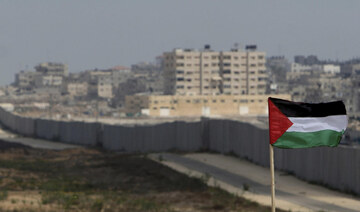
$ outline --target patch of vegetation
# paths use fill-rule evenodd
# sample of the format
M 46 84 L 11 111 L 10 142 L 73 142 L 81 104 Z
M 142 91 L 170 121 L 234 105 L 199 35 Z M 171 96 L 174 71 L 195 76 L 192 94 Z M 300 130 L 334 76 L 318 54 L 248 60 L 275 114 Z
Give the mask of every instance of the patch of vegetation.
M 47 192 L 42 195 L 42 204 L 47 204 L 56 203 L 63 206 L 64 209 L 70 209 L 72 206 L 81 204 L 80 203 L 80 198 L 79 198 L 81 194 L 74 192 L 69 193 L 63 192 Z
M 209 187 L 205 184 L 210 180 L 210 175 L 206 174 L 200 179 L 186 176 L 147 158 L 143 155 L 125 154 L 118 154 L 87 149 L 52 151 L 29 149 L 26 154 L 22 151 L 11 151 L 12 159 L 4 159 L 8 157 L 0 157 L 0 166 L 6 174 L 2 179 L 0 197 L 0 201 L 6 201 L 15 206 L 19 205 L 29 207 L 18 211 L 121 211 L 157 211 L 164 212 L 189 210 L 189 208 L 196 211 L 264 211 L 268 209 L 224 191 L 217 187 Z M 33 199 L 21 201 L 8 195 L 8 191 L 36 191 L 38 200 Z M 0 205 L 0 211 L 3 211 Z
M 8 195 L 8 194 L 7 190 L 4 190 L 0 191 L 0 201 L 5 200 L 7 199 Z
M 56 170 L 56 171 L 60 172 L 63 171 L 59 168 L 61 168 L 60 164 L 43 160 L 37 160 L 31 161 L 27 160 L 24 158 L 19 158 L 21 159 L 11 160 L 0 160 L 0 167 L 2 168 L 15 169 L 23 171 L 36 172 L 52 172 Z

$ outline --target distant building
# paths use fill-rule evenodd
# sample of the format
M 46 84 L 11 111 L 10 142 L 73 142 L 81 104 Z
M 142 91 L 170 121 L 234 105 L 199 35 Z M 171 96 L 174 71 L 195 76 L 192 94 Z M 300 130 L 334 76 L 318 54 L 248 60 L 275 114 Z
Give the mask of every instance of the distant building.
M 297 73 L 299 73 L 308 72 L 312 70 L 312 66 L 300 64 L 301 63 L 292 63 L 291 66 L 290 72 Z
M 323 71 L 326 73 L 335 74 L 339 74 L 340 72 L 340 66 L 338 65 L 329 64 L 325 64 L 324 66 L 323 64 Z
M 360 75 L 360 63 L 357 63 L 353 64 L 346 64 L 342 65 L 341 70 L 341 74 L 346 76 L 348 77 L 352 75 Z
M 86 96 L 88 92 L 88 84 L 85 82 L 69 82 L 71 83 L 67 83 L 67 91 L 70 96 Z
M 294 58 L 295 63 L 298 63 L 299 64 L 311 66 L 312 65 L 319 64 L 322 62 L 318 60 L 317 56 L 313 55 L 310 55 L 306 57 L 302 55 L 296 55 Z
M 88 93 L 90 97 L 94 97 L 111 98 L 113 97 L 113 91 L 112 93 L 113 88 L 112 81 L 112 72 L 109 70 L 94 70 L 90 71 L 86 71 L 85 81 L 88 82 Z
M 164 96 L 135 95 L 133 96 L 126 96 L 125 104 L 127 113 L 140 113 L 151 116 L 213 116 L 226 115 L 257 116 L 263 116 L 268 114 L 268 108 L 267 101 L 268 95 L 215 95 L 187 96 L 186 95 Z M 270 95 L 273 97 L 291 100 L 291 96 L 287 94 L 283 95 Z
M 41 63 L 35 67 L 36 72 L 40 73 L 43 75 L 53 75 L 67 77 L 68 75 L 68 65 L 60 63 L 46 62 L 48 63 Z
M 292 63 L 291 66 L 290 72 L 286 72 L 286 79 L 289 80 L 299 80 L 301 77 L 308 76 L 316 74 L 318 75 L 323 73 L 335 75 L 340 73 L 340 66 L 331 64 L 327 64 L 321 65 L 317 64 L 313 65 L 305 65 L 297 63 Z
M 98 81 L 97 88 L 97 92 L 99 97 L 108 98 L 112 98 L 113 96 L 113 88 L 112 79 L 108 77 L 100 77 Z
M 40 73 L 28 71 L 22 71 L 16 74 L 15 75 L 15 79 L 14 86 L 21 88 L 33 88 L 35 85 L 35 81 L 38 76 L 40 76 Z
M 63 76 L 53 75 L 37 75 L 35 79 L 35 87 L 39 88 L 44 87 L 60 87 L 62 85 L 63 81 Z
M 164 94 L 169 95 L 218 95 L 222 94 L 231 95 L 262 95 L 266 93 L 268 81 L 268 74 L 265 65 L 265 52 L 256 51 L 256 46 L 247 46 L 246 51 L 238 49 L 233 49 L 230 51 L 212 51 L 207 44 L 203 50 L 181 49 L 175 49 L 171 52 L 165 52 L 163 56 Z

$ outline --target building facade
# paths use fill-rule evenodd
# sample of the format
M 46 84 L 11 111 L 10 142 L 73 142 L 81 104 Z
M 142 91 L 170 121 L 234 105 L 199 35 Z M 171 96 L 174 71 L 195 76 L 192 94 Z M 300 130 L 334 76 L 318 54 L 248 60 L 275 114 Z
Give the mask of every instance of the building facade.
M 21 88 L 33 88 L 35 85 L 36 77 L 37 79 L 40 75 L 40 74 L 36 72 L 26 71 L 22 71 L 16 74 L 15 75 L 15 80 L 14 85 Z
M 88 83 L 84 82 L 70 82 L 72 83 L 68 83 L 66 89 L 70 96 L 86 96 L 88 92 Z
M 267 88 L 268 74 L 265 65 L 266 60 L 265 56 L 265 52 L 256 51 L 256 46 L 247 46 L 246 50 L 234 49 L 230 51 L 212 51 L 209 46 L 205 46 L 205 50 L 175 49 L 171 52 L 164 52 L 163 57 L 164 89 L 164 95 L 218 95 L 222 94 L 229 95 L 261 95 L 265 94 Z
M 268 114 L 268 107 L 267 100 L 270 95 L 209 95 L 193 96 L 179 95 L 169 96 L 165 95 L 161 96 L 141 95 L 135 95 L 133 96 L 126 96 L 125 102 L 126 112 L 134 114 L 139 113 L 146 115 L 153 116 L 224 116 L 228 115 L 251 116 L 264 116 Z M 291 100 L 291 96 L 287 94 L 282 95 L 271 95 L 271 97 Z
M 48 62 L 46 63 L 41 63 L 35 67 L 36 72 L 40 73 L 43 75 L 53 75 L 67 77 L 69 73 L 68 72 L 68 65 L 66 64 L 58 63 Z

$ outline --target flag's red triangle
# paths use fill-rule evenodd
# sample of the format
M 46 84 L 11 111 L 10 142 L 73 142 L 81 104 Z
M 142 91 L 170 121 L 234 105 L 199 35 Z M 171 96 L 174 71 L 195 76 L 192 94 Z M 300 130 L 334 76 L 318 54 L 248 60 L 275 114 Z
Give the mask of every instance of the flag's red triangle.
M 291 127 L 293 124 L 288 118 L 288 117 L 283 114 L 273 103 L 269 97 L 268 101 L 269 115 L 269 122 L 270 140 L 270 144 L 272 144 L 276 142 L 278 138 L 279 138 L 285 133 L 287 129 Z

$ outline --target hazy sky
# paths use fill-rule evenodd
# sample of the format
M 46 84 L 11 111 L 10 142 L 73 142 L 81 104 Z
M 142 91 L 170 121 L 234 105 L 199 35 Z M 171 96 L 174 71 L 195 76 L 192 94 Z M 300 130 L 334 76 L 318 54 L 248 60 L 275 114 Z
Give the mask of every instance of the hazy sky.
M 190 48 L 201 48 L 205 44 L 210 44 L 214 50 L 228 50 L 236 42 L 243 46 L 247 44 L 257 44 L 260 50 L 266 51 L 268 55 L 284 55 L 291 60 L 295 54 L 315 54 L 322 59 L 347 59 L 360 56 L 360 0 L 325 0 L 321 1 L 307 0 L 296 1 L 286 0 L 249 0 L 245 1 L 235 0 L 231 1 L 225 0 L 145 0 L 141 1 L 133 0 L 126 1 L 114 0 L 63 0 L 59 1 L 39 0 L 0 0 L 0 86 L 14 81 L 14 73 L 24 69 L 32 69 L 37 63 L 49 61 L 68 63 L 70 72 L 76 72 L 93 68 L 108 68 L 117 65 L 129 65 L 143 61 L 151 61 L 158 55 L 175 47 Z

